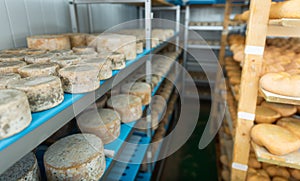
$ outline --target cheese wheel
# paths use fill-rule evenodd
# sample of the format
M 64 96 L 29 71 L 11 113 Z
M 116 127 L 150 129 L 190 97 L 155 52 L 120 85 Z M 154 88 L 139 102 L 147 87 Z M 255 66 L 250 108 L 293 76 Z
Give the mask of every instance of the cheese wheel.
M 19 54 L 24 52 L 22 51 L 25 51 L 29 48 L 13 48 L 11 49 L 1 50 L 0 53 L 9 54 Z
M 36 157 L 35 156 L 32 152 L 30 152 L 22 158 L 11 167 L 2 174 L 0 176 L 0 180 L 3 181 L 11 181 L 15 180 L 22 181 L 39 181 L 40 179 L 40 173 Z
M 61 139 L 50 146 L 45 153 L 44 158 L 44 164 L 46 172 L 47 179 L 55 181 L 66 180 L 99 180 L 103 174 L 105 169 L 105 158 L 103 144 L 100 138 L 94 135 L 90 134 L 76 134 Z
M 262 102 L 262 106 L 270 108 L 276 111 L 282 115 L 280 116 L 286 117 L 290 116 L 296 113 L 297 111 L 297 110 L 296 106 L 292 105 L 284 104 L 274 103 L 266 102 Z
M 57 76 L 57 72 L 59 68 L 59 65 L 55 63 L 41 63 L 39 64 L 32 64 L 22 67 L 18 69 L 19 74 L 23 77 L 43 76 L 51 75 L 56 76 Z
M 0 54 L 0 61 L 4 62 L 9 61 L 23 61 L 25 56 L 26 55 L 21 53 L 19 54 Z
M 20 79 L 22 77 L 18 74 L 14 73 L 6 73 L 4 74 L 0 74 L 0 89 L 2 89 L 6 88 L 7 84 L 12 81 Z
M 51 50 L 53 51 L 48 51 L 48 53 L 53 54 L 56 56 L 65 56 L 70 55 L 74 52 L 71 50 Z
M 100 54 L 99 52 L 99 57 L 104 58 L 112 62 L 111 68 L 113 69 L 111 70 L 120 70 L 125 68 L 126 67 L 125 58 L 124 54 L 122 54 L 114 52 L 101 52 Z
M 111 77 L 112 77 L 111 61 L 105 59 L 99 58 L 90 58 L 92 59 L 87 59 L 83 60 L 80 64 L 85 64 L 97 67 L 99 69 L 98 80 L 105 80 Z
M 278 120 L 276 124 L 280 126 L 285 128 L 290 131 L 296 135 L 300 138 L 300 119 L 295 118 L 291 117 L 285 117 L 287 118 L 282 118 L 279 120 Z
M 151 86 L 149 84 L 141 82 L 138 82 L 134 83 L 128 83 L 123 85 L 120 92 L 127 93 L 137 96 L 141 98 L 143 106 L 144 105 L 148 105 L 151 101 Z
M 86 46 L 88 46 L 95 47 L 96 49 L 97 45 L 97 39 L 99 34 L 90 34 L 86 36 L 86 40 L 87 42 Z
M 0 90 L 0 140 L 4 138 L 6 138 L 15 134 L 21 131 L 27 127 L 30 124 L 31 120 L 31 115 L 28 100 L 25 93 L 21 91 L 9 89 L 2 89 L 4 90 Z
M 107 102 L 107 106 L 114 109 L 120 114 L 122 123 L 123 122 L 126 123 L 130 122 L 135 121 L 141 118 L 142 114 L 142 102 L 140 98 L 136 96 L 132 95 L 124 94 L 120 94 L 118 95 L 113 95 L 112 98 L 111 96 Z
M 65 35 L 69 36 L 72 49 L 74 47 L 85 46 L 87 45 L 87 41 L 86 36 L 87 38 L 88 34 L 80 33 L 69 33 Z
M 143 41 L 137 41 L 136 44 L 136 53 L 139 54 L 143 53 L 144 49 L 143 51 Z
M 35 55 L 44 54 L 48 51 L 45 50 L 39 49 L 27 49 L 21 52 L 27 55 Z
M 98 80 L 99 69 L 96 67 L 89 65 L 72 65 L 74 66 L 69 66 L 61 69 L 59 70 L 59 74 L 62 80 L 64 91 L 70 93 L 83 93 L 93 91 L 99 88 L 100 84 Z
M 102 34 L 97 37 L 97 51 L 100 52 L 117 52 L 125 55 L 126 60 L 134 60 L 136 57 L 136 38 L 137 37 L 128 35 L 112 34 Z
M 25 60 L 26 62 L 31 64 L 44 63 L 50 62 L 51 59 L 54 58 L 55 55 L 53 54 L 47 53 L 49 54 L 43 54 L 33 55 L 29 55 L 25 57 Z
M 64 100 L 64 96 L 61 82 L 59 78 L 55 76 L 36 76 L 34 77 L 30 77 L 24 78 L 20 80 L 13 81 L 8 84 L 7 87 L 24 91 L 27 95 L 30 105 L 31 111 L 33 112 L 37 112 L 49 109 L 54 107 L 58 105 Z
M 27 44 L 29 48 L 47 50 L 58 50 L 69 49 L 71 48 L 70 41 L 69 37 L 65 35 L 40 35 L 36 36 L 33 36 L 27 37 Z
M 109 143 L 117 139 L 120 134 L 120 123 L 121 119 L 119 114 L 115 111 L 111 109 L 106 109 L 98 108 L 100 109 L 93 110 L 89 110 L 84 112 L 77 117 L 77 122 L 81 132 L 86 133 L 90 133 L 95 135 L 99 137 L 103 142 L 105 144 Z
M 52 62 L 56 63 L 60 65 L 60 67 L 65 67 L 78 64 L 81 60 L 82 59 L 78 56 L 72 55 L 68 55 L 64 56 L 60 56 L 52 59 L 49 61 Z
M 22 67 L 26 65 L 26 63 L 22 61 L 11 61 L 7 62 L 0 62 L 0 74 L 7 73 L 18 73 L 18 68 Z
M 274 122 L 282 116 L 276 111 L 267 107 L 262 106 L 258 106 L 256 107 L 255 116 L 255 122 L 260 123 L 272 123 Z
M 253 141 L 257 144 L 261 146 L 264 146 L 271 154 L 278 155 L 284 155 L 296 151 L 300 148 L 300 139 L 294 134 L 288 130 L 284 128 L 277 125 L 269 124 L 258 124 L 253 127 L 251 131 L 251 137 Z
M 84 46 L 80 46 L 76 47 L 73 47 L 72 50 L 76 53 L 82 53 L 91 52 L 95 52 L 95 48 L 94 47 Z
M 76 52 L 78 53 L 74 53 L 74 55 L 78 56 L 82 59 L 85 59 L 94 58 L 98 56 L 98 53 L 96 52 Z

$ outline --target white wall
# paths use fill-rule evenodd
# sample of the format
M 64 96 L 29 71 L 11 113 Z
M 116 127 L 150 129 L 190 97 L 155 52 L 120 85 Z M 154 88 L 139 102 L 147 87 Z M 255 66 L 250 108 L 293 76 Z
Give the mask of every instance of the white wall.
M 68 0 L 0 0 L 0 50 L 3 49 L 17 47 L 22 47 L 26 46 L 26 36 L 42 34 L 50 34 L 70 32 L 71 31 L 71 27 L 68 3 Z M 96 31 L 103 31 L 110 27 L 118 24 L 127 20 L 131 20 L 137 18 L 137 11 L 135 6 L 131 6 L 112 4 L 97 4 L 92 6 L 92 12 L 93 16 L 92 20 Z M 78 9 L 79 13 L 80 30 L 84 32 L 88 32 L 87 7 L 86 5 L 81 5 Z

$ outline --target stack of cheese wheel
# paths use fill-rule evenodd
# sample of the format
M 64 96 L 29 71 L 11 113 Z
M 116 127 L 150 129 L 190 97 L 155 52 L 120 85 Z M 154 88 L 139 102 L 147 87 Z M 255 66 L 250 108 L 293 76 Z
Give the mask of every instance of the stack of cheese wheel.
M 149 84 L 141 82 L 138 82 L 134 83 L 130 83 L 124 84 L 121 89 L 121 91 L 124 93 L 128 93 L 137 96 L 141 98 L 143 106 L 144 105 L 148 105 L 151 101 L 151 86 Z
M 100 84 L 98 80 L 99 70 L 98 68 L 90 65 L 72 65 L 74 66 L 69 66 L 61 69 L 59 70 L 59 74 L 62 80 L 64 91 L 70 93 L 83 93 L 93 91 L 99 88 Z
M 118 95 L 112 95 L 107 102 L 107 106 L 114 109 L 120 114 L 122 123 L 123 122 L 126 123 L 130 122 L 135 121 L 141 118 L 142 114 L 142 102 L 140 98 L 136 96 L 127 94 L 120 94 Z
M 56 76 L 57 76 L 58 73 L 57 72 L 59 68 L 59 65 L 55 63 L 40 63 L 38 64 L 32 64 L 22 67 L 18 69 L 19 74 L 23 77 L 43 76 L 51 75 Z
M 115 111 L 111 109 L 105 109 L 100 108 L 96 109 L 88 110 L 79 115 L 76 119 L 81 132 L 85 133 L 89 133 L 97 135 L 103 142 L 105 144 L 109 143 L 116 139 L 120 134 L 120 125 L 121 119 L 119 114 Z
M 33 36 L 27 37 L 27 42 L 28 48 L 38 49 L 47 50 L 60 50 L 69 49 L 71 48 L 70 41 L 69 37 L 65 35 L 39 35 L 37 36 Z
M 105 59 L 99 58 L 90 58 L 92 59 L 87 59 L 83 60 L 80 64 L 84 64 L 91 65 L 97 67 L 98 67 L 99 71 L 98 78 L 100 80 L 105 80 L 111 77 L 112 77 L 112 70 L 111 65 L 112 65 L 111 61 Z
M 61 139 L 49 147 L 45 153 L 44 158 L 44 164 L 48 181 L 49 180 L 99 180 L 103 174 L 105 169 L 105 158 L 103 144 L 100 138 L 94 135 L 90 134 L 76 134 Z
M 0 89 L 2 89 L 6 88 L 9 82 L 20 79 L 22 77 L 18 74 L 14 73 L 7 73 L 3 74 L 0 74 Z
M 21 131 L 27 127 L 31 122 L 31 115 L 28 100 L 25 93 L 21 91 L 10 89 L 4 89 L 0 91 L 0 139 L 6 138 L 15 134 Z
M 10 61 L 8 62 L 0 62 L 0 72 L 1 74 L 6 73 L 18 73 L 18 68 L 22 67 L 26 65 L 26 63 L 22 61 Z
M 24 181 L 28 180 L 29 181 L 39 181 L 40 179 L 40 173 L 36 157 L 35 156 L 32 152 L 30 152 L 22 158 L 11 167 L 2 174 L 0 176 L 0 180 L 3 181 L 10 181 L 15 180 Z
M 124 54 L 122 54 L 114 52 L 100 52 L 99 55 L 100 58 L 103 58 L 108 60 L 111 61 L 112 64 L 111 65 L 112 70 L 120 70 L 125 68 L 126 66 L 125 58 Z
M 6 86 L 9 88 L 20 90 L 24 91 L 27 95 L 30 105 L 31 111 L 33 112 L 37 112 L 49 109 L 54 107 L 58 105 L 63 101 L 64 97 L 61 81 L 58 77 L 54 76 L 36 76 L 34 77 L 29 77 L 14 81 L 12 81 Z

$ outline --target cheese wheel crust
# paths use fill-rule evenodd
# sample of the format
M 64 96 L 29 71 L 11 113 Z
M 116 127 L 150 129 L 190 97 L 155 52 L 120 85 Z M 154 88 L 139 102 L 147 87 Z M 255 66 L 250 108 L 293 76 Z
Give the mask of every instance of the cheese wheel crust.
M 47 50 L 58 50 L 71 49 L 71 46 L 69 37 L 65 35 L 36 35 L 38 36 L 33 36 L 27 37 L 27 44 L 29 48 Z
M 147 83 L 139 82 L 135 82 L 137 83 L 132 83 L 124 84 L 121 89 L 121 91 L 124 93 L 128 93 L 137 96 L 141 98 L 143 106 L 144 105 L 148 105 L 151 101 L 151 86 Z
M 51 75 L 56 76 L 59 74 L 57 72 L 59 68 L 59 65 L 55 63 L 42 63 L 40 64 L 33 64 L 22 67 L 18 69 L 19 74 L 23 77 L 43 76 L 47 76 Z
M 9 83 L 10 82 L 16 80 L 18 80 L 22 77 L 18 74 L 14 73 L 6 73 L 4 74 L 0 74 L 0 89 L 5 89 Z
M 300 97 L 300 74 L 292 74 L 285 72 L 281 72 L 279 73 L 268 73 L 263 76 L 260 80 L 260 85 L 264 90 L 277 94 L 287 96 L 296 97 Z
M 38 165 L 37 160 L 35 156 L 32 152 L 30 152 L 22 158 L 6 171 L 2 174 L 0 176 L 0 180 L 3 181 L 15 180 L 22 181 L 30 180 L 31 181 L 39 181 L 40 179 L 40 174 Z
M 94 135 L 90 134 L 76 134 L 61 139 L 49 147 L 45 153 L 44 158 L 44 162 L 47 178 L 49 180 L 70 180 L 74 181 L 87 180 L 95 181 L 100 179 L 104 172 L 105 168 L 105 161 L 104 150 L 103 145 L 101 139 Z
M 274 122 L 282 116 L 276 111 L 267 107 L 262 106 L 258 106 L 256 107 L 255 118 L 255 122 L 260 123 L 272 123 Z
M 107 102 L 107 106 L 114 109 L 120 114 L 122 123 L 123 122 L 126 123 L 130 122 L 135 121 L 141 118 L 142 114 L 142 102 L 140 98 L 136 96 L 127 94 L 120 94 L 118 95 L 113 95 Z
M 4 90 L 0 90 L 0 140 L 4 138 L 6 138 L 15 134 L 18 133 L 24 129 L 30 124 L 32 119 L 28 100 L 26 94 L 23 92 L 18 90 L 8 89 L 2 89 Z
M 64 100 L 64 96 L 62 86 L 62 84 L 59 78 L 55 76 L 37 76 L 33 77 L 29 77 L 14 81 L 10 82 L 7 87 L 10 88 L 21 90 L 25 92 L 28 98 L 30 105 L 31 111 L 33 112 L 37 112 L 49 109 L 54 107 L 58 105 Z
M 101 109 L 93 110 L 89 110 L 84 112 L 77 117 L 77 122 L 80 129 L 83 133 L 87 133 L 94 134 L 100 138 L 103 142 L 103 144 L 106 144 L 111 142 L 118 138 L 120 134 L 120 123 L 121 119 L 119 114 L 115 111 L 111 109 L 105 109 L 99 108 Z
M 253 141 L 257 144 L 261 146 L 263 146 L 271 153 L 275 155 L 284 155 L 296 151 L 300 148 L 300 141 L 298 137 L 294 134 L 288 130 L 284 128 L 277 125 L 269 124 L 258 124 L 253 127 L 251 131 L 251 137 Z

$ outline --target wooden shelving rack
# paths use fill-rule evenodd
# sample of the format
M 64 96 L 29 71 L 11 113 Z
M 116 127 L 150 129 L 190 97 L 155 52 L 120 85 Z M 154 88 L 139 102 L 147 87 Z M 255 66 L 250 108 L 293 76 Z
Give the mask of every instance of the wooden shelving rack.
M 300 22 L 296 22 L 291 26 L 282 26 L 285 24 L 275 23 L 273 20 L 269 21 L 269 13 L 271 5 L 271 0 L 252 0 L 250 3 L 250 14 L 247 27 L 244 63 L 242 73 L 240 89 L 240 97 L 238 105 L 237 116 L 238 116 L 234 141 L 232 167 L 231 176 L 231 180 L 237 181 L 241 181 L 246 179 L 248 167 L 248 161 L 250 149 L 250 130 L 254 124 L 256 104 L 259 87 L 259 76 L 262 66 L 264 49 L 267 36 L 296 37 L 300 37 L 300 26 L 293 26 Z M 273 156 L 267 153 L 263 148 L 254 145 L 254 148 L 259 161 L 267 162 L 278 165 L 296 168 L 300 168 L 298 162 L 289 162 L 291 155 L 283 158 Z M 285 103 L 295 104 L 296 103 L 286 101 Z M 293 153 L 296 154 L 300 155 L 300 153 Z

